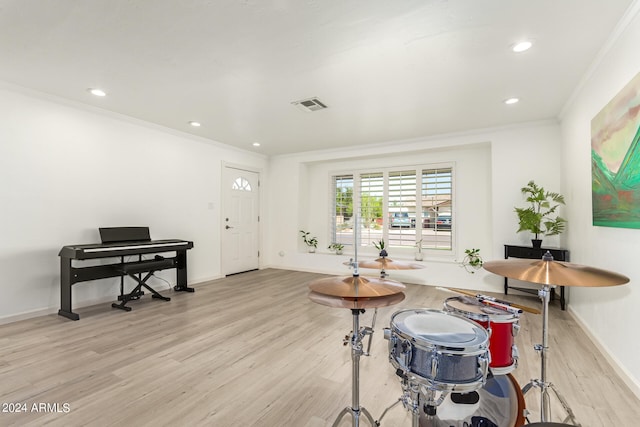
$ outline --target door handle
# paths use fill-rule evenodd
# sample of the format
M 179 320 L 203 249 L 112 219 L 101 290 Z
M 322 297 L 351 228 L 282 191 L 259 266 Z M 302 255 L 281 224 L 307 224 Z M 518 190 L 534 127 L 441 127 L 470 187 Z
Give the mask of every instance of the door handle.
M 228 229 L 235 228 L 228 225 L 226 225 L 225 228 Z

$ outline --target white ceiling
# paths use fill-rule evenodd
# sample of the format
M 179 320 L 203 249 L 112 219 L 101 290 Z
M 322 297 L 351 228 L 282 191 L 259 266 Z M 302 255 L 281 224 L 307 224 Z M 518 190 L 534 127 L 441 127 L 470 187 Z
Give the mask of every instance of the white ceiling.
M 561 110 L 633 0 L 83 0 L 0 0 L 0 80 L 95 106 L 235 146 L 267 154 L 280 154 L 420 137 L 557 117 Z M 316 96 L 330 108 L 312 113 L 302 112 L 290 102 Z M 516 55 L 509 47 L 524 37 L 534 40 L 533 49 Z M 85 89 L 98 86 L 109 94 L 103 98 L 92 97 Z M 501 101 L 514 95 L 522 102 L 508 107 Z M 203 123 L 199 129 L 189 126 L 191 119 Z M 252 142 L 260 142 L 263 146 L 254 149 Z

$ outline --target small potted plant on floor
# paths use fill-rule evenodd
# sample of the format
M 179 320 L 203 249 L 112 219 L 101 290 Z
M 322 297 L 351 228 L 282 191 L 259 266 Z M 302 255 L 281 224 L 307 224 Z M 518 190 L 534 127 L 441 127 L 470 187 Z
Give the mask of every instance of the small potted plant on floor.
M 336 255 L 340 255 L 343 253 L 344 245 L 343 245 L 339 243 L 332 243 L 332 244 L 328 246 L 328 249 L 332 251 L 335 251 Z
M 310 237 L 310 232 L 304 231 L 305 230 L 300 230 L 301 236 L 305 244 L 307 245 L 309 253 L 314 253 L 317 247 L 318 243 L 318 241 L 316 237 Z
M 541 237 L 546 236 L 558 235 L 564 231 L 566 223 L 565 219 L 556 214 L 556 211 L 561 204 L 565 204 L 564 197 L 558 193 L 546 191 L 543 187 L 539 186 L 533 181 L 529 181 L 527 185 L 520 190 L 525 197 L 530 206 L 523 208 L 514 208 L 518 216 L 519 226 L 517 232 L 528 231 L 533 234 L 532 244 L 534 248 L 541 248 Z

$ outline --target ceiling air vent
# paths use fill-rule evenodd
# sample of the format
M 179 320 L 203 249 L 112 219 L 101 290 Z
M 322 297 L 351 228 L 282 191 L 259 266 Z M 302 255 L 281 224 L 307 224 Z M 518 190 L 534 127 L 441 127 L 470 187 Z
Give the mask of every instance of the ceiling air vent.
M 306 112 L 312 112 L 328 108 L 324 103 L 319 100 L 317 97 L 292 102 L 293 105 Z

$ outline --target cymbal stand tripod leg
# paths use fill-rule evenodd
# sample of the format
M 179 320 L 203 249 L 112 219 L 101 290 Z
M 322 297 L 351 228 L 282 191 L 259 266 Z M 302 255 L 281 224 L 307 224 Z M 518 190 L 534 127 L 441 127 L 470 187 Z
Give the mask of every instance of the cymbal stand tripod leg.
M 375 421 L 375 425 L 378 426 L 380 426 L 382 420 L 386 414 L 387 412 L 400 403 L 404 403 L 403 401 L 404 395 L 399 398 L 392 404 L 384 410 L 379 419 Z
M 541 422 L 551 422 L 549 388 L 553 391 L 568 415 L 565 421 L 570 420 L 576 426 L 580 426 L 567 402 L 560 394 L 556 388 L 552 383 L 548 382 L 546 377 L 547 371 L 548 332 L 548 309 L 550 297 L 550 286 L 545 284 L 542 289 L 537 292 L 542 302 L 542 317 L 543 321 L 542 332 L 542 344 L 535 344 L 534 349 L 539 352 L 541 357 L 541 379 L 533 379 L 522 388 L 523 395 L 527 393 L 532 387 L 539 387 L 541 392 L 540 413 L 540 418 Z
M 362 340 L 365 335 L 371 333 L 369 328 L 360 329 L 359 322 L 359 314 L 365 310 L 357 309 L 352 309 L 353 321 L 353 330 L 349 342 L 351 345 L 352 371 L 352 405 L 343 409 L 333 423 L 333 427 L 337 427 L 340 423 L 343 417 L 350 413 L 352 417 L 352 423 L 353 427 L 359 427 L 360 416 L 363 415 L 369 421 L 370 425 L 374 427 L 377 425 L 368 411 L 359 404 L 359 364 L 360 356 L 364 354 L 362 346 Z
M 384 410 L 380 417 L 375 423 L 376 426 L 380 426 L 382 420 L 388 411 L 400 403 L 412 414 L 412 427 L 419 427 L 420 403 L 419 385 L 411 382 L 407 379 L 406 375 L 402 375 L 402 384 L 403 394 L 392 404 Z

